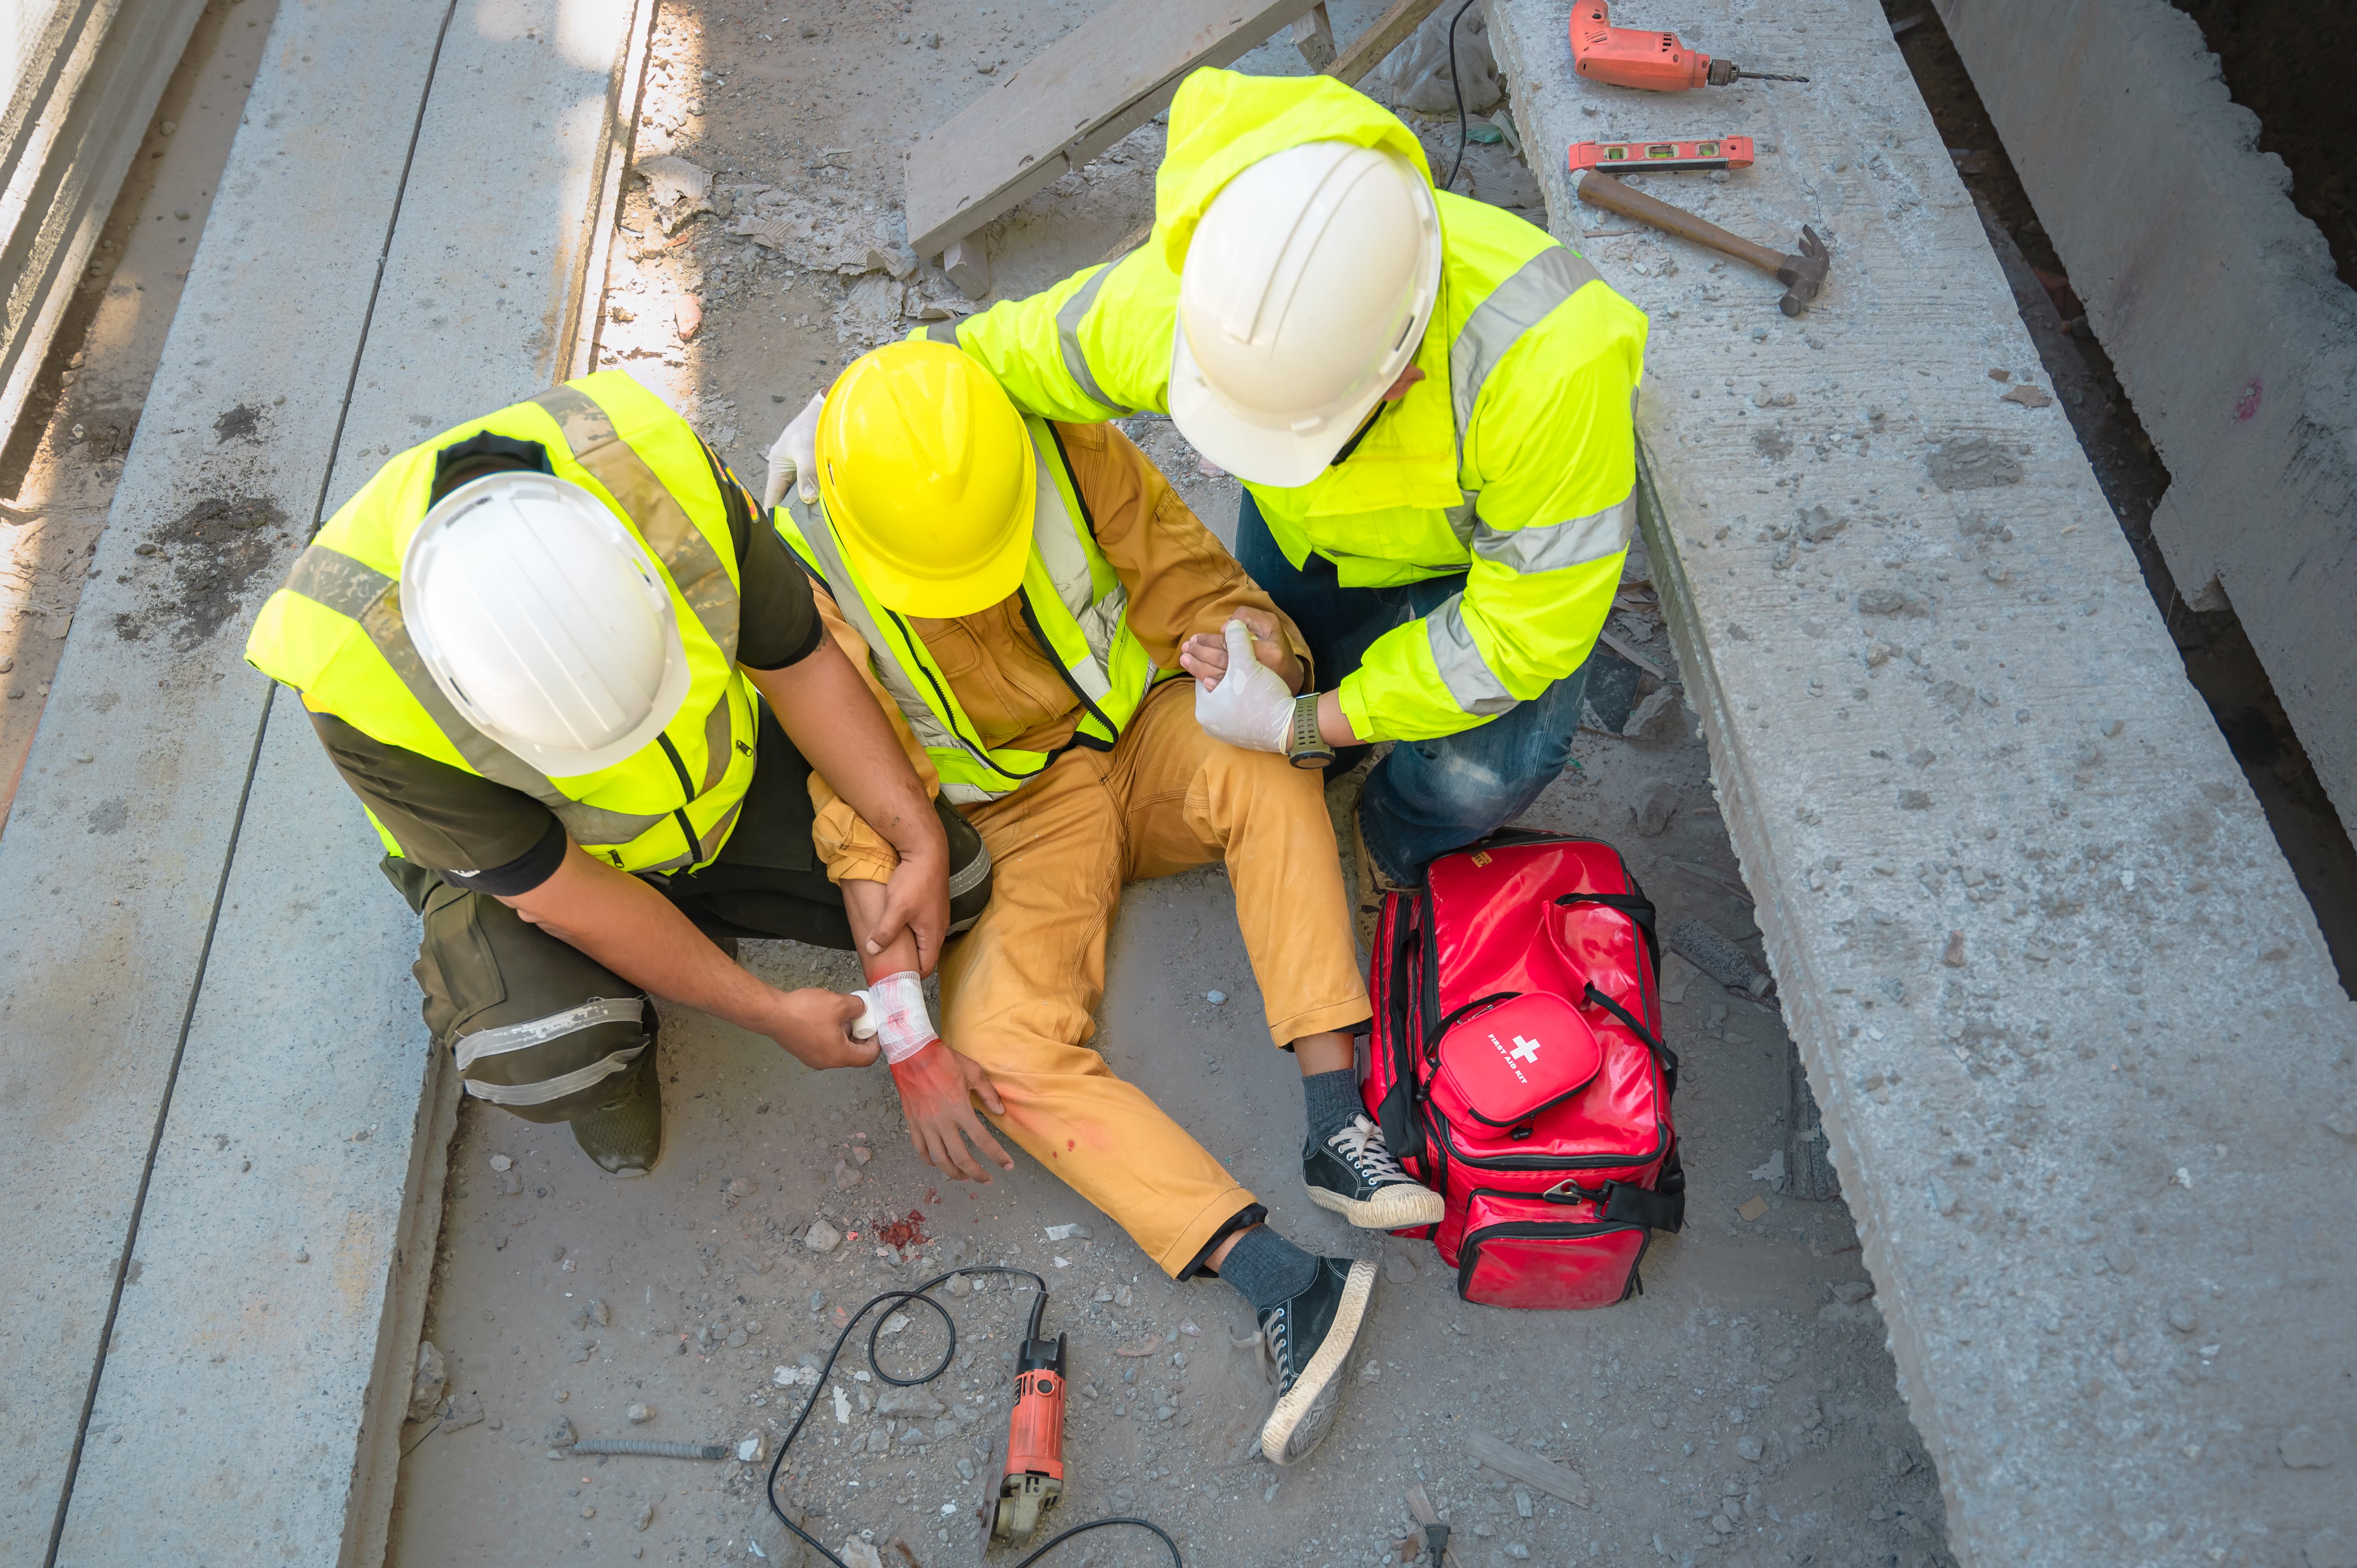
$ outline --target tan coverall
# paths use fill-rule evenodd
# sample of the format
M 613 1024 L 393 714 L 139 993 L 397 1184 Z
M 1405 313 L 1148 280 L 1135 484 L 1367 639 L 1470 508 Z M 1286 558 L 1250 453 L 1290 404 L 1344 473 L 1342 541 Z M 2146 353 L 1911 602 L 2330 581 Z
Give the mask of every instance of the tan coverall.
M 1181 675 L 1156 688 L 1109 753 L 1075 747 L 1012 795 L 963 809 L 994 857 L 994 893 L 977 925 L 950 946 L 942 967 L 944 1041 L 987 1070 L 1007 1109 L 994 1124 L 1117 1221 L 1170 1274 L 1185 1270 L 1228 1221 L 1254 1200 L 1194 1138 L 1087 1046 L 1104 984 L 1107 933 L 1125 884 L 1226 859 L 1242 931 L 1276 1045 L 1370 1018 L 1323 784 L 1325 774 L 1210 739 L 1193 719 L 1193 681 Z M 1178 671 L 1178 647 L 1193 633 L 1216 633 L 1239 605 L 1275 615 L 1297 654 L 1303 640 L 1139 451 L 1111 424 L 1057 426 L 1101 549 L 1127 590 L 1128 623 L 1158 669 Z M 1052 751 L 1069 741 L 1080 710 L 1057 667 L 1022 624 L 1018 596 L 956 620 L 910 619 L 986 744 Z M 814 841 L 833 879 L 886 880 L 896 861 L 892 849 L 813 773 Z M 816 599 L 827 627 L 862 671 L 870 670 L 865 643 L 823 591 Z M 936 780 L 924 754 L 870 671 L 869 681 L 929 787 Z

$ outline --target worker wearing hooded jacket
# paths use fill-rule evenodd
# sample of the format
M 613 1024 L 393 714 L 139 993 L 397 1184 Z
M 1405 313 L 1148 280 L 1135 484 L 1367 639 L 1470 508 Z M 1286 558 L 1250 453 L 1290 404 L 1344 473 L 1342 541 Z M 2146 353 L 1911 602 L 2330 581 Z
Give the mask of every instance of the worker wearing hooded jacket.
M 1023 409 L 1057 420 L 1101 420 L 1137 411 L 1167 411 L 1194 446 L 1244 482 L 1236 553 L 1307 637 L 1322 682 L 1318 724 L 1331 745 L 1401 741 L 1369 779 L 1358 819 L 1361 888 L 1418 877 L 1428 862 L 1522 811 L 1568 760 L 1589 656 L 1619 582 L 1632 518 L 1634 396 L 1646 324 L 1577 253 L 1518 218 L 1434 188 L 1419 142 L 1399 119 L 1329 77 L 1260 79 L 1209 69 L 1188 78 L 1173 102 L 1151 236 L 1142 247 L 1031 296 L 925 332 L 982 360 Z
M 1013 1164 L 970 1106 L 976 1097 L 997 1127 L 1107 1213 L 1174 1278 L 1213 1271 L 1253 1302 L 1279 1374 L 1279 1396 L 1261 1444 L 1281 1465 L 1307 1454 L 1330 1424 L 1343 1362 L 1364 1318 L 1376 1276 L 1372 1264 L 1310 1255 L 1265 1225 L 1265 1210 L 1189 1133 L 1091 1048 L 1111 922 L 1125 883 L 1224 860 L 1274 1044 L 1294 1050 L 1306 1085 L 1304 1173 L 1312 1200 L 1369 1229 L 1435 1222 L 1440 1197 L 1405 1176 L 1358 1101 L 1351 1032 L 1370 1017 L 1318 770 L 1214 740 L 1201 721 L 1255 692 L 1253 708 L 1287 725 L 1308 672 L 1298 637 L 1143 456 L 1114 427 L 1025 420 L 974 361 L 942 345 L 901 342 L 858 360 L 780 440 L 771 494 L 789 498 L 780 526 L 820 585 L 821 616 L 874 686 L 915 760 L 979 832 L 994 864 L 991 904 L 943 960 L 939 1034 L 900 956 L 907 939 L 865 962 L 889 1011 L 883 1037 L 919 1154 L 950 1173 L 988 1179 L 983 1161 Z M 896 861 L 893 849 L 814 774 L 818 846 L 860 933 Z M 1237 661 L 1191 702 L 1180 647 L 1207 632 Z
M 878 1047 L 852 1035 L 861 1004 L 823 989 L 779 992 L 730 961 L 736 938 L 779 937 L 851 947 L 840 898 L 813 863 L 807 774 L 814 765 L 890 832 L 899 873 L 876 929 L 913 928 L 924 967 L 988 896 L 988 859 L 963 821 L 936 811 L 848 662 L 823 633 L 808 583 L 746 491 L 677 413 L 625 375 L 609 371 L 557 387 L 395 455 L 328 521 L 260 613 L 246 649 L 253 665 L 299 692 L 306 715 L 384 842 L 383 872 L 423 919 L 416 974 L 436 1047 L 452 1051 L 467 1093 L 532 1122 L 568 1122 L 584 1154 L 618 1176 L 650 1171 L 661 1156 L 661 1103 L 652 992 L 767 1035 L 813 1068 L 868 1064 Z

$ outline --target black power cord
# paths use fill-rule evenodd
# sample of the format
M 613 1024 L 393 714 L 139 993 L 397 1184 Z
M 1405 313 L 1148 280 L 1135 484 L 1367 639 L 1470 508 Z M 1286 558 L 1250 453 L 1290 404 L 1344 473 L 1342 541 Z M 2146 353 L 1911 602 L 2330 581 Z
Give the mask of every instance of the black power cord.
M 1451 18 L 1448 35 L 1448 58 L 1451 83 L 1459 122 L 1460 140 L 1457 156 L 1445 188 L 1453 191 L 1465 157 L 1469 135 L 1469 129 L 1461 86 L 1458 75 L 1455 49 L 1455 39 L 1458 24 L 1477 0 L 1466 0 Z
M 886 1320 L 880 1317 L 870 1330 L 867 1345 L 869 1366 L 876 1378 L 891 1386 L 912 1387 L 930 1382 L 948 1369 L 957 1350 L 957 1329 L 945 1307 L 927 1294 L 959 1274 L 1012 1274 L 1029 1280 L 1038 1293 L 1030 1316 L 1030 1336 L 1037 1338 L 1048 1293 L 1043 1278 L 1032 1271 L 1003 1265 L 978 1265 L 947 1272 L 908 1290 L 886 1292 L 871 1298 L 845 1322 L 800 1414 L 779 1445 L 765 1484 L 765 1498 L 780 1522 L 836 1568 L 850 1568 L 836 1554 L 798 1525 L 778 1500 L 775 1488 L 785 1457 L 817 1405 L 831 1371 L 857 1323 L 881 1304 L 895 1309 L 907 1303 L 923 1304 L 942 1317 L 949 1341 L 935 1367 L 919 1376 L 902 1380 L 885 1371 L 877 1359 L 877 1341 Z M 1011 1567 L 1030 1568 L 1065 1541 L 1092 1530 L 1119 1526 L 1142 1528 L 1158 1538 L 1169 1551 L 1174 1568 L 1184 1568 L 1184 1560 L 1174 1540 L 1162 1528 L 1143 1518 L 1117 1516 L 1090 1521 L 1064 1530 Z

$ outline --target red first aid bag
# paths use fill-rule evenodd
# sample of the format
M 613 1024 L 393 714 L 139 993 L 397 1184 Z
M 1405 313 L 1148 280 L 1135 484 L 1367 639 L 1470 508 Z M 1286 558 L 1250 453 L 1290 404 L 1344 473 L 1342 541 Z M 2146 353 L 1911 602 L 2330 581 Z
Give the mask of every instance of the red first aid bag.
M 1361 1095 L 1405 1169 L 1446 1199 L 1443 1223 L 1420 1230 L 1458 1270 L 1459 1296 L 1484 1305 L 1555 1308 L 1609 1306 L 1641 1288 L 1637 1272 L 1652 1230 L 1682 1227 L 1684 1183 L 1670 1108 L 1677 1061 L 1662 1039 L 1653 909 L 1612 847 L 1597 840 L 1509 832 L 1434 861 L 1421 889 L 1388 895 L 1379 921 L 1371 989 L 1374 1016 Z

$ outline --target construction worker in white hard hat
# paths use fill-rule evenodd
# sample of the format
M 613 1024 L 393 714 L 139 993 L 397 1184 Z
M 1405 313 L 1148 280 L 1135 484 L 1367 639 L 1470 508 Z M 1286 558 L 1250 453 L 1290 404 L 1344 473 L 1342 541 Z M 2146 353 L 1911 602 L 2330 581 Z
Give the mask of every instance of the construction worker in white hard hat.
M 1306 1455 L 1331 1426 L 1346 1355 L 1367 1318 L 1374 1265 L 1312 1255 L 1265 1225 L 1266 1210 L 1190 1133 L 1091 1048 L 1110 928 L 1125 883 L 1223 861 L 1274 1044 L 1297 1055 L 1308 1109 L 1304 1172 L 1312 1200 L 1372 1230 L 1437 1222 L 1441 1199 L 1403 1174 L 1358 1101 L 1351 1032 L 1371 1017 L 1322 787 L 1325 744 L 1296 726 L 1311 672 L 1299 635 L 1116 427 L 1025 418 L 974 360 L 942 345 L 901 342 L 862 357 L 790 429 L 772 462 L 781 529 L 821 585 L 820 615 L 870 681 L 915 762 L 979 832 L 995 865 L 991 903 L 943 960 L 938 1030 L 910 969 L 907 938 L 864 960 L 876 994 L 889 998 L 884 1039 L 919 1154 L 950 1173 L 988 1179 L 985 1162 L 1013 1163 L 972 1108 L 1114 1219 L 1175 1279 L 1216 1273 L 1251 1300 L 1278 1368 L 1279 1395 L 1261 1446 L 1279 1465 Z M 821 805 L 816 840 L 862 937 L 879 910 L 895 853 L 850 800 Z M 1198 637 L 1221 644 L 1221 671 L 1181 653 Z M 1247 750 L 1216 737 L 1249 733 L 1272 744 Z
M 1366 742 L 1400 741 L 1372 773 L 1356 815 L 1362 929 L 1372 929 L 1372 887 L 1417 880 L 1432 857 L 1483 835 L 1523 811 L 1570 758 L 1587 660 L 1614 596 L 1632 522 L 1633 409 L 1647 323 L 1574 252 L 1519 218 L 1435 188 L 1416 136 L 1372 101 L 1329 77 L 1265 79 L 1205 69 L 1183 82 L 1171 108 L 1152 234 L 1141 247 L 1036 295 L 925 332 L 977 358 L 1027 412 L 1069 421 L 1164 411 L 1201 454 L 1243 481 L 1236 553 L 1307 638 L 1319 671 L 1319 730 L 1348 768 Z
M 738 938 L 787 938 L 847 949 L 851 930 L 813 847 L 812 770 L 878 827 L 898 860 L 867 925 L 930 970 L 951 929 L 987 900 L 988 861 L 972 830 L 933 804 L 852 665 L 824 636 L 807 581 L 749 494 L 678 415 L 623 373 L 595 374 L 447 432 L 393 457 L 328 521 L 261 611 L 246 649 L 250 663 L 298 693 L 307 719 L 384 843 L 383 871 L 424 921 L 416 974 L 436 1047 L 452 1051 L 468 1095 L 535 1122 L 566 1122 L 594 1163 L 619 1176 L 651 1170 L 662 1146 L 652 994 L 702 1009 L 775 1041 L 813 1068 L 873 1062 L 877 1045 L 852 1036 L 862 1002 L 825 990 L 779 991 L 733 961 Z

